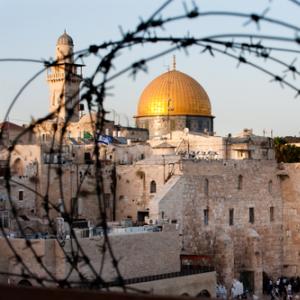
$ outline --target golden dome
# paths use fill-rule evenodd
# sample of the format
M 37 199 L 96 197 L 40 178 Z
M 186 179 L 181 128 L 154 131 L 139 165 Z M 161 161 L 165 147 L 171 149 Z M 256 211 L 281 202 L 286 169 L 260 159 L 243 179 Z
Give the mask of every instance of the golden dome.
M 211 116 L 211 106 L 209 98 L 203 87 L 198 82 L 188 75 L 176 70 L 172 70 L 161 75 L 156 78 L 146 87 L 141 95 L 138 106 L 137 115 L 136 117 L 155 116 L 164 116 L 168 115 L 173 116 L 180 115 L 207 116 Z M 168 112 L 168 105 L 169 107 L 169 115 Z

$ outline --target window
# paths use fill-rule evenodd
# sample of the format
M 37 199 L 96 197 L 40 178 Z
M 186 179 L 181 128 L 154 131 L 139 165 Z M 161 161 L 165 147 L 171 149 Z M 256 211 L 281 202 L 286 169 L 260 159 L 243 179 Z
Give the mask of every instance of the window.
M 21 202 L 24 198 L 24 191 L 23 190 L 19 190 L 18 195 L 19 202 L 20 200 Z
M 270 207 L 270 222 L 273 222 L 274 220 L 274 207 Z
M 269 193 L 272 193 L 273 185 L 273 183 L 271 179 L 268 183 L 268 189 Z
M 77 218 L 78 216 L 78 199 L 74 197 L 75 198 L 71 198 L 71 211 L 72 213 L 71 212 L 72 217 L 73 217 Z
M 254 209 L 255 208 L 251 207 L 249 209 L 249 223 L 252 223 L 253 225 L 254 221 Z
M 153 181 L 151 181 L 150 186 L 150 193 L 156 193 L 156 183 L 153 179 Z
M 25 169 L 24 164 L 20 158 L 17 158 L 14 162 L 12 166 L 12 174 L 21 177 L 25 175 Z
M 232 226 L 234 225 L 234 209 L 229 209 L 229 225 Z
M 208 209 L 204 209 L 203 211 L 204 215 L 204 225 L 208 225 L 209 219 L 209 210 Z
M 84 158 L 85 164 L 92 164 L 93 162 L 91 155 L 91 153 L 89 152 L 85 152 L 84 154 Z
M 244 176 L 240 175 L 238 177 L 238 184 L 237 189 L 240 190 L 242 189 L 243 185 L 243 177 Z
M 205 178 L 204 183 L 204 192 L 205 196 L 208 196 L 209 192 L 209 182 L 207 178 Z
M 9 212 L 7 211 L 1 211 L 0 214 L 0 226 L 3 228 L 9 228 L 10 224 Z

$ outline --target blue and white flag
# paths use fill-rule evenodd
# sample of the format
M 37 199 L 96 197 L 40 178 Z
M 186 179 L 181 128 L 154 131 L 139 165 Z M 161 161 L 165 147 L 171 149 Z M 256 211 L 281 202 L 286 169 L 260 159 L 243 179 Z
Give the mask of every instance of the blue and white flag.
M 100 135 L 98 141 L 100 143 L 107 145 L 113 142 L 113 138 L 111 136 L 105 135 Z

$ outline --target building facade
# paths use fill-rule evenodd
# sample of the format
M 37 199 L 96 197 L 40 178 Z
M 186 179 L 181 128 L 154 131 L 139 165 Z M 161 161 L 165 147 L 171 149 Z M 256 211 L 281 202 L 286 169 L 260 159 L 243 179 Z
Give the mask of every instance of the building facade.
M 50 89 L 50 119 L 36 126 L 25 139 L 12 141 L 10 137 L 17 138 L 22 128 L 10 124 L 3 126 L 6 140 L 1 146 L 0 157 L 0 221 L 8 235 L 23 238 L 32 234 L 46 233 L 54 235 L 58 232 L 55 226 L 58 217 L 69 231 L 75 228 L 67 217 L 71 216 L 72 221 L 81 222 L 89 230 L 103 228 L 103 221 L 108 221 L 110 226 L 153 224 L 162 228 L 174 227 L 170 244 L 177 247 L 169 264 L 159 266 L 159 273 L 176 264 L 176 271 L 180 268 L 179 259 L 180 254 L 189 263 L 199 267 L 214 266 L 218 274 L 218 279 L 230 289 L 233 279 L 241 279 L 250 290 L 257 294 L 262 294 L 263 277 L 300 276 L 299 242 L 300 200 L 300 168 L 298 164 L 278 164 L 275 160 L 273 140 L 268 137 L 257 136 L 249 129 L 244 129 L 240 134 L 221 137 L 214 134 L 212 109 L 208 95 L 198 82 L 175 68 L 159 76 L 146 87 L 139 100 L 136 118 L 137 128 L 123 127 L 105 119 L 100 138 L 96 130 L 96 114 L 85 114 L 81 109 L 79 87 L 82 79 L 81 66 L 73 62 L 73 39 L 65 33 L 57 40 L 56 53 L 57 65 L 50 67 L 47 78 Z M 154 242 L 146 241 L 138 254 L 140 264 L 147 258 L 153 260 L 155 255 L 148 255 L 152 242 L 158 251 L 164 233 Z M 87 238 L 82 241 L 88 249 L 94 242 Z M 129 254 L 129 264 L 137 263 L 133 255 Z M 168 256 L 169 248 L 165 247 L 163 254 Z M 145 244 L 150 247 L 142 256 Z M 58 266 L 59 258 L 52 258 Z M 14 141 L 14 149 L 8 148 Z M 152 261 L 146 261 L 145 265 L 151 265 Z M 8 180 L 10 184 L 9 193 L 7 187 Z M 47 242 L 40 247 L 47 247 Z M 139 265 L 138 270 L 144 269 Z

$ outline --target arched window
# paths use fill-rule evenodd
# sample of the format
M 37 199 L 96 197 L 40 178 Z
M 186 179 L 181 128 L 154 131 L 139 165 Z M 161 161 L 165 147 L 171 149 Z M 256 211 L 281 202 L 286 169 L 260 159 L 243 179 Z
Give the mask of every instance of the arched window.
M 240 190 L 242 189 L 243 185 L 243 177 L 244 176 L 240 175 L 238 177 L 238 182 L 237 189 Z
M 17 158 L 14 162 L 12 166 L 12 171 L 13 175 L 16 175 L 22 177 L 20 176 L 24 176 L 24 165 L 21 159 L 19 158 Z
M 150 193 L 156 193 L 156 183 L 153 179 L 150 184 Z
M 273 183 L 271 179 L 268 183 L 268 189 L 269 193 L 272 193 L 273 185 Z
M 206 178 L 205 177 L 204 184 L 204 192 L 205 196 L 208 196 L 209 192 L 209 180 Z
M 21 279 L 23 280 L 19 281 L 18 285 L 21 286 L 32 286 L 31 282 L 25 279 Z

